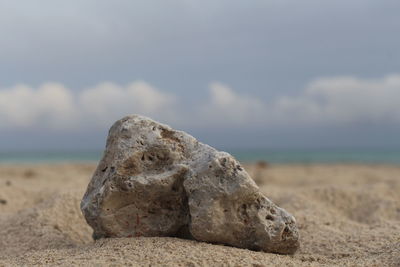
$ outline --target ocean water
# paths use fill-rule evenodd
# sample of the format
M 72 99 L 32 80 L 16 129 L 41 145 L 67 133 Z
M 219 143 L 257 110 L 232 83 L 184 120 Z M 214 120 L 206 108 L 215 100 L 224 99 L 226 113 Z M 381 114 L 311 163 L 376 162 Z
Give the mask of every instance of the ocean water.
M 311 163 L 351 163 L 374 164 L 400 164 L 400 150 L 250 150 L 246 151 L 246 150 L 237 151 L 233 150 L 231 154 L 236 156 L 239 161 L 246 162 L 265 161 L 271 163 L 280 163 L 284 164 L 289 163 L 300 163 L 304 164 Z
M 400 164 L 400 150 L 275 150 L 261 149 L 253 150 L 249 149 L 247 150 L 226 150 L 242 162 L 248 162 L 265 161 L 271 163 L 281 164 L 294 163 L 304 164 L 313 163 L 354 163 L 377 164 Z M 69 162 L 97 162 L 101 157 L 103 151 L 62 151 L 32 152 L 0 152 L 0 164 L 15 163 L 46 163 Z
M 47 163 L 70 162 L 97 162 L 101 157 L 103 151 L 20 151 L 16 152 L 14 151 L 12 152 L 0 152 L 0 164 L 11 163 Z

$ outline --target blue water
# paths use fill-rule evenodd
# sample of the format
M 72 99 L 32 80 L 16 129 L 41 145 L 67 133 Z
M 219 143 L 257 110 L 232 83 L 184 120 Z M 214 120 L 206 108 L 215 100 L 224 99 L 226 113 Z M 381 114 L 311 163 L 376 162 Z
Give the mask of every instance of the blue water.
M 244 162 L 266 161 L 270 163 L 276 163 L 280 164 L 291 163 L 357 163 L 380 164 L 400 164 L 400 150 L 274 150 L 261 149 L 257 150 L 225 150 L 235 156 L 239 161 Z M 69 162 L 97 162 L 101 157 L 103 151 L 83 151 L 55 152 L 0 152 L 0 163 L 46 163 Z

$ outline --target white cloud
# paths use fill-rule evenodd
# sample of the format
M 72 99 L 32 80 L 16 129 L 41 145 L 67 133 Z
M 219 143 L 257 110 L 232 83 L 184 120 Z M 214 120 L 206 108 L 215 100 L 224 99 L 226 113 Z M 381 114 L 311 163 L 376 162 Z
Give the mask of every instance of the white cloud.
M 289 120 L 289 115 L 294 120 L 304 123 L 318 123 L 329 124 L 342 123 L 365 122 L 375 123 L 384 121 L 391 122 L 400 122 L 400 75 L 390 75 L 380 79 L 373 80 L 365 79 L 359 79 L 352 77 L 321 78 L 314 81 L 309 84 L 300 96 L 296 97 L 283 97 L 277 100 L 275 104 L 275 110 L 279 113 L 283 120 Z
M 400 75 L 389 75 L 379 79 L 360 79 L 349 76 L 316 79 L 308 84 L 304 90 L 297 96 L 282 96 L 270 102 L 262 101 L 256 98 L 236 93 L 229 87 L 220 83 L 211 83 L 210 88 L 210 99 L 200 110 L 203 118 L 209 124 L 224 126 L 228 125 L 245 126 L 279 126 L 284 125 L 301 126 L 331 126 L 355 123 L 400 123 Z
M 226 85 L 218 82 L 214 82 L 209 85 L 210 96 L 209 101 L 199 108 L 200 118 L 206 121 L 203 123 L 224 126 L 247 125 L 259 122 L 265 112 L 265 105 L 258 99 L 250 96 L 238 94 Z
M 264 102 L 254 97 L 236 92 L 228 86 L 218 82 L 209 85 L 210 94 L 208 99 L 205 103 L 183 109 L 179 104 L 178 99 L 175 95 L 161 91 L 145 82 L 139 81 L 123 86 L 110 82 L 102 83 L 96 86 L 75 93 L 71 90 L 58 83 L 46 83 L 36 89 L 25 85 L 19 85 L 9 88 L 0 89 L 0 129 L 24 128 L 77 129 L 86 129 L 94 127 L 108 127 L 116 120 L 127 114 L 137 113 L 152 117 L 164 122 L 186 127 L 211 127 L 215 128 L 234 127 L 278 127 L 282 125 L 291 125 L 308 127 L 357 123 L 396 123 L 400 122 L 400 75 L 390 75 L 380 79 L 359 79 L 352 77 L 338 77 L 317 79 L 308 84 L 304 90 L 297 96 L 282 96 L 270 102 Z
M 98 86 L 84 90 L 79 96 L 79 104 L 81 105 L 83 113 L 89 118 L 101 125 L 107 125 L 127 114 L 138 113 L 154 117 L 159 117 L 165 120 L 171 121 L 173 118 L 173 107 L 176 100 L 176 97 L 170 94 L 164 93 L 141 81 L 136 81 L 124 87 L 109 82 L 100 84 Z
M 45 83 L 36 90 L 26 85 L 18 85 L 4 90 L 0 90 L 0 125 L 4 127 L 31 127 L 37 124 L 44 124 L 51 128 L 70 127 L 74 120 L 76 113 L 76 109 L 71 92 L 60 84 L 56 83 Z
M 174 115 L 174 104 L 177 98 L 170 94 L 164 93 L 144 82 L 138 81 L 125 86 L 120 86 L 113 83 L 102 83 L 94 87 L 86 89 L 73 95 L 72 91 L 57 83 L 46 83 L 36 89 L 25 85 L 18 85 L 13 87 L 0 90 L 0 129 L 11 128 L 34 128 L 63 129 L 90 128 L 96 126 L 109 126 L 116 120 L 127 114 L 138 113 L 164 120 L 173 121 Z

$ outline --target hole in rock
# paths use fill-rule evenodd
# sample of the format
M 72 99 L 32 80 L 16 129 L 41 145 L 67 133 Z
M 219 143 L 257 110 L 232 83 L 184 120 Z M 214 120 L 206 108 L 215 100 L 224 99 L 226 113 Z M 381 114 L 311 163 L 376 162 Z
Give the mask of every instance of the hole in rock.
M 275 218 L 271 215 L 267 215 L 266 218 L 268 220 L 269 220 L 273 221 L 274 219 Z

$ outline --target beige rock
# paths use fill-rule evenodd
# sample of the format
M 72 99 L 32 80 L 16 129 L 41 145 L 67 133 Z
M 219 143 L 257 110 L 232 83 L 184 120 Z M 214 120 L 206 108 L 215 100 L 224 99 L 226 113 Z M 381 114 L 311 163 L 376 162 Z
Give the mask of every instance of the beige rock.
M 81 208 L 89 225 L 94 229 L 94 239 L 105 237 L 162 236 L 175 236 L 195 239 L 201 241 L 224 244 L 249 249 L 288 254 L 295 252 L 299 245 L 299 236 L 294 217 L 262 195 L 257 186 L 240 164 L 228 153 L 220 152 L 209 146 L 199 142 L 193 137 L 183 132 L 174 130 L 167 126 L 141 116 L 133 115 L 117 121 L 110 129 L 105 152 L 89 184 L 81 204 Z

